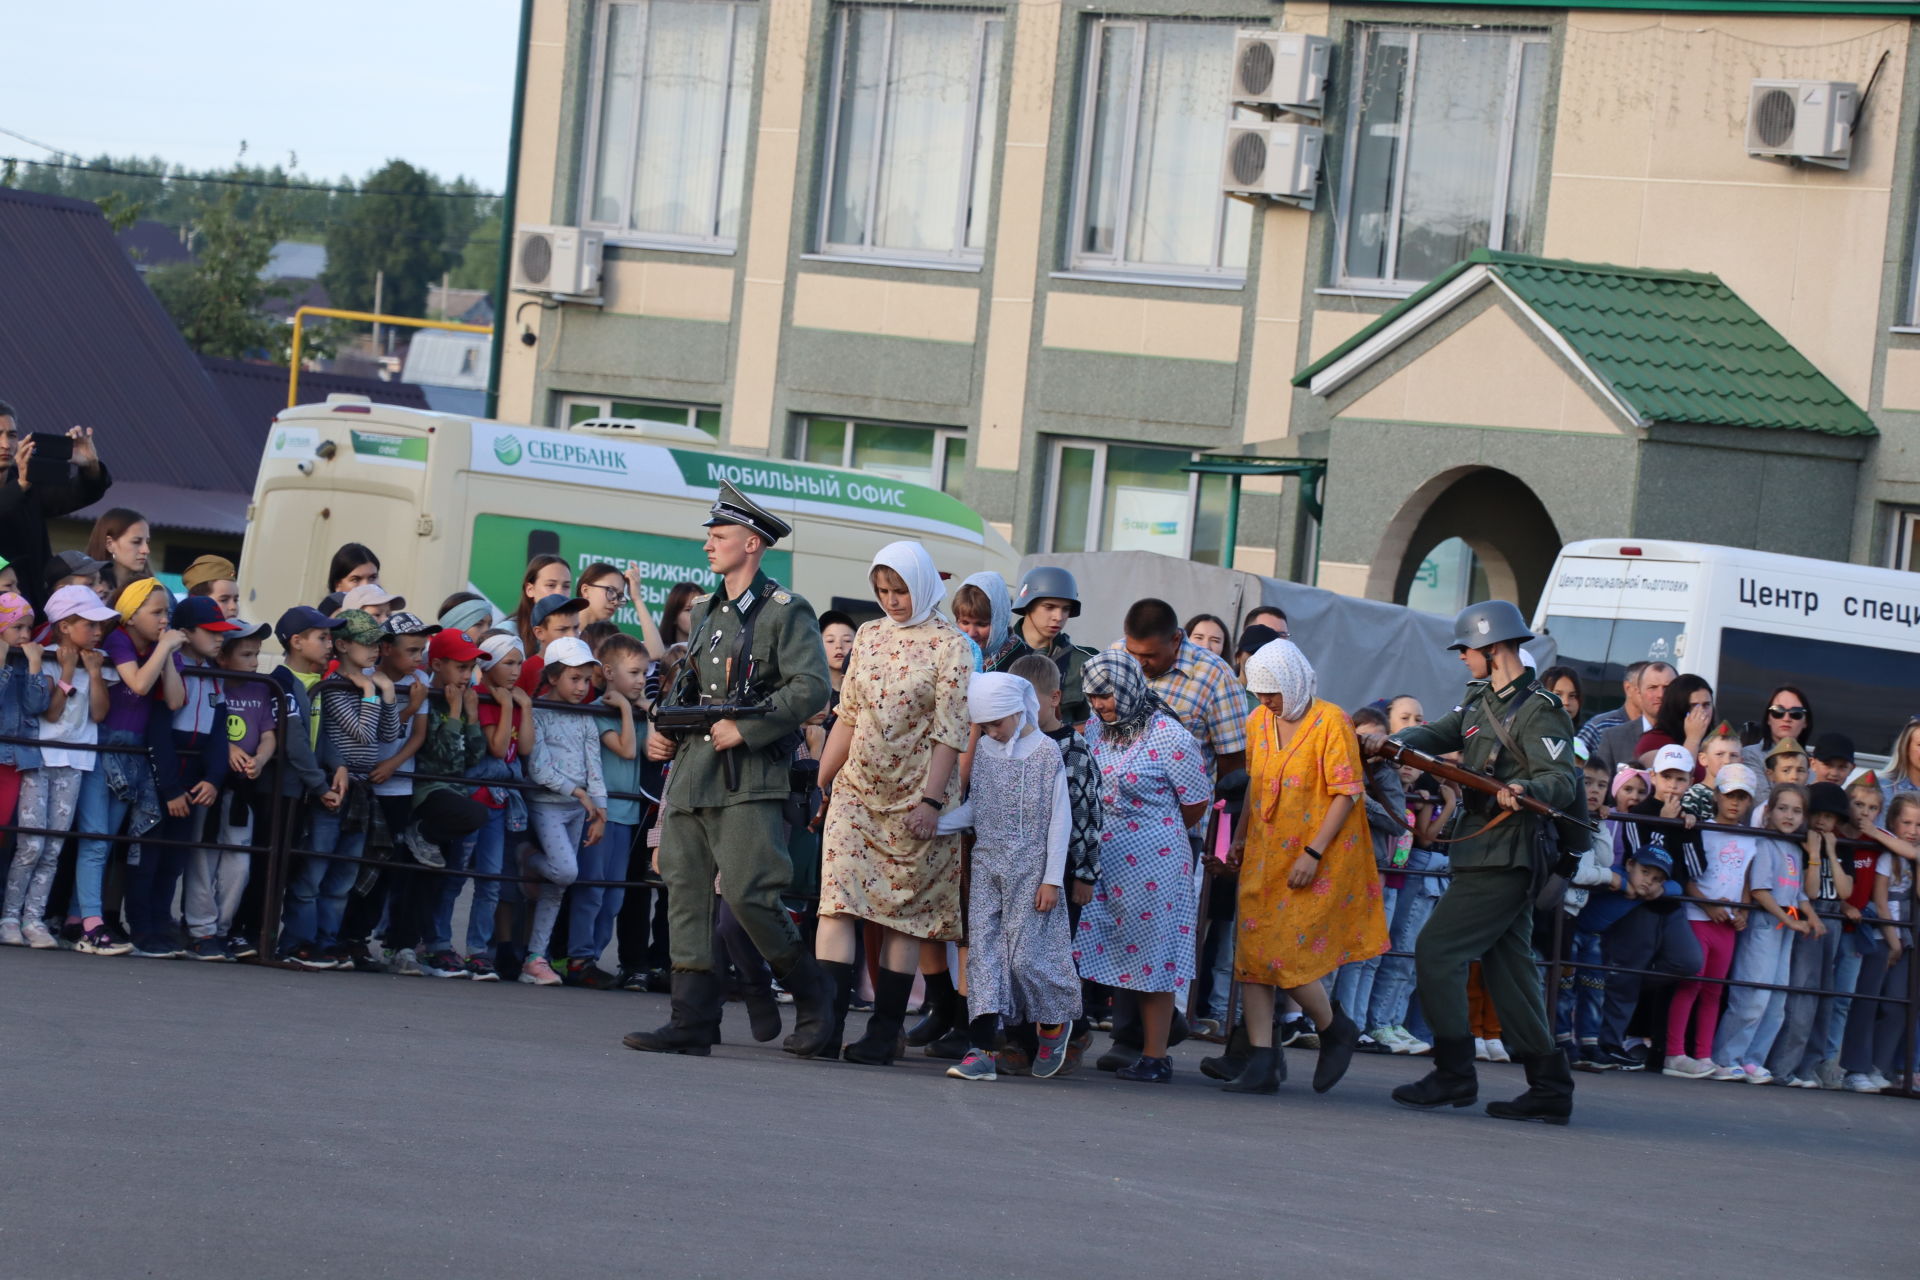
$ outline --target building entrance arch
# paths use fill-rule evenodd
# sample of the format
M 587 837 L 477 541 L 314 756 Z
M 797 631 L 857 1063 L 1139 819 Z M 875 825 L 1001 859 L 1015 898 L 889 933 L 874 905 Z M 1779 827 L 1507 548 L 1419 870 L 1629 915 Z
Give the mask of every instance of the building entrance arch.
M 1490 597 L 1513 600 L 1525 611 L 1531 611 L 1545 585 L 1562 540 L 1549 512 L 1523 480 L 1498 468 L 1475 464 L 1451 468 L 1432 477 L 1414 491 L 1387 525 L 1371 565 L 1367 596 L 1404 603 L 1433 550 L 1456 537 L 1470 549 Z

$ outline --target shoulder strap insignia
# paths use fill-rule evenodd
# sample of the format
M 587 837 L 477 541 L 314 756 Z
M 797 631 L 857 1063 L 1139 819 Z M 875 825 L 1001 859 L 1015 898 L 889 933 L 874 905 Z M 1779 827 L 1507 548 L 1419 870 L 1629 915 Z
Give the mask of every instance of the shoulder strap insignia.
M 713 599 L 713 593 L 709 592 L 695 597 L 688 603 L 695 606 L 707 604 Z
M 770 598 L 774 603 L 783 605 L 791 603 L 793 598 L 791 594 L 782 588 L 774 588 L 770 594 Z

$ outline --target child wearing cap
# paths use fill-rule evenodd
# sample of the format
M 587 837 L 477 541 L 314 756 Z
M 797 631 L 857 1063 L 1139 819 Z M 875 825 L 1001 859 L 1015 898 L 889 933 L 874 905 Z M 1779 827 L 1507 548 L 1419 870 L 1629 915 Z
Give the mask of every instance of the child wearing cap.
M 1702 740 L 1697 759 L 1696 780 L 1683 797 L 1681 810 L 1704 822 L 1714 820 L 1719 807 L 1719 794 L 1714 785 L 1720 769 L 1726 765 L 1742 761 L 1743 744 L 1737 731 L 1723 721 Z
M 216 676 L 178 672 L 183 687 L 183 699 L 170 718 L 170 732 L 152 750 L 157 792 L 166 812 L 157 832 L 165 844 L 140 847 L 139 875 L 129 874 L 127 911 L 131 922 L 136 916 L 135 890 L 146 894 L 138 909 L 146 924 L 135 927 L 135 954 L 178 954 L 173 903 L 191 852 L 205 852 L 194 848 L 229 772 L 224 688 Z M 217 662 L 223 640 L 238 630 L 209 596 L 188 597 L 173 607 L 168 623 L 184 639 L 175 665 L 212 668 Z M 186 951 L 194 959 L 227 961 L 223 939 L 199 938 Z
M 562 983 L 546 955 L 565 890 L 578 876 L 578 852 L 582 844 L 596 844 L 603 834 L 607 793 L 600 762 L 599 728 L 593 714 L 535 709 L 536 744 L 530 763 L 530 778 L 541 788 L 530 794 L 530 820 L 540 848 L 524 858 L 523 877 L 540 881 L 526 960 L 518 979 L 525 984 L 549 986 Z M 586 702 L 593 688 L 590 669 L 598 665 L 585 643 L 574 636 L 563 636 L 550 642 L 541 658 L 545 697 L 575 705 Z
M 277 693 L 268 683 L 242 679 L 222 681 L 225 704 L 224 741 L 228 765 L 227 780 L 211 812 L 220 844 L 249 845 L 265 830 L 269 801 L 262 778 L 278 747 L 274 711 Z M 183 886 L 183 916 L 190 937 L 189 952 L 196 958 L 213 960 L 211 939 L 225 960 L 245 960 L 258 953 L 248 934 L 259 918 L 259 901 L 256 895 L 251 914 L 243 914 L 252 878 L 252 855 L 242 852 L 198 848 L 189 855 Z M 272 628 L 230 617 L 234 629 L 222 637 L 217 663 L 222 670 L 239 674 L 258 673 L 262 643 Z
M 1620 822 L 1613 866 L 1607 882 L 1593 887 L 1574 925 L 1579 932 L 1600 936 L 1605 962 L 1629 971 L 1652 970 L 1674 977 L 1693 977 L 1700 965 L 1700 949 L 1675 901 L 1674 862 L 1664 829 Z M 1643 1070 L 1644 1062 L 1626 1051 L 1625 1036 L 1647 980 L 1638 972 L 1608 972 L 1595 1050 L 1582 1056 L 1583 1070 Z M 1635 813 L 1655 802 L 1651 797 L 1627 808 Z M 1616 782 L 1616 797 L 1625 800 L 1628 787 Z
M 182 583 L 189 597 L 207 597 L 213 600 L 227 620 L 236 620 L 239 608 L 239 595 L 236 568 L 230 560 L 216 555 L 203 555 L 192 562 L 181 575 Z
M 1795 941 L 1813 935 L 1812 903 L 1805 893 L 1800 849 L 1790 838 L 1757 839 L 1746 882 L 1747 894 L 1754 907 L 1739 937 L 1730 974 L 1735 983 L 1789 985 Z M 1720 1023 L 1714 1047 L 1715 1079 L 1742 1079 L 1755 1084 L 1771 1083 L 1774 1075 L 1765 1064 L 1785 1008 L 1785 993 L 1738 985 L 1728 988 L 1726 1010 Z M 1802 805 L 1797 786 L 1776 796 L 1781 812 L 1796 815 Z
M 119 618 L 86 587 L 70 586 L 55 592 L 46 603 L 56 667 L 37 726 L 40 742 L 83 744 L 75 748 L 41 745 L 38 765 L 23 770 L 18 809 L 19 826 L 64 832 L 72 827 L 85 779 L 96 769 L 95 753 L 85 746 L 98 741 L 98 724 L 108 713 L 108 693 L 103 678 L 104 656 L 98 648 L 103 624 Z M 43 920 L 62 841 L 59 837 L 21 834 L 8 875 L 4 906 L 0 911 L 0 942 L 48 948 L 58 945 Z M 102 880 L 99 866 L 88 880 L 84 864 L 76 877 L 75 904 L 91 907 L 78 949 L 90 954 L 121 955 L 132 948 L 106 928 L 100 903 Z
M 346 592 L 341 603 L 342 610 L 358 610 L 366 613 L 377 621 L 386 622 L 394 613 L 406 610 L 405 598 L 390 594 L 377 583 L 365 583 Z
M 1885 879 L 1895 863 L 1884 859 L 1883 850 L 1900 860 L 1913 859 L 1919 851 L 1877 824 L 1885 796 L 1871 770 L 1852 780 L 1844 789 L 1849 813 L 1837 823 L 1836 832 L 1840 839 L 1857 841 L 1841 854 L 1851 860 L 1852 891 L 1842 904 L 1844 942 L 1835 969 L 1835 1000 L 1823 1043 L 1828 1057 L 1842 1072 L 1842 1087 L 1859 1092 L 1878 1090 L 1846 1077 L 1868 1074 L 1844 1065 L 1844 1037 L 1857 1005 L 1854 995 L 1875 995 L 1882 982 L 1889 959 L 1884 930 L 1877 922 L 1885 919 Z M 1863 1060 L 1869 1051 L 1856 1048 L 1856 1060 Z
M 5 557 L 0 557 L 0 595 L 9 594 L 19 594 L 19 577 L 17 569 Z
M 495 879 L 502 871 L 508 834 L 527 827 L 526 806 L 519 790 L 481 786 L 469 794 L 488 814 L 462 853 L 469 868 L 475 872 L 467 926 L 465 972 L 474 981 L 498 981 L 496 938 L 511 937 L 511 921 L 501 907 L 503 895 L 518 890 L 514 884 Z M 531 755 L 536 739 L 530 694 L 516 686 L 525 661 L 519 637 L 501 630 L 484 636 L 478 643 L 481 678 L 478 688 L 477 723 L 483 732 L 487 755 L 472 772 L 477 776 L 516 780 L 523 776 L 523 761 Z M 463 877 L 446 876 L 435 918 L 435 941 L 452 942 L 452 920 Z
M 1893 1078 L 1900 1075 L 1897 1059 L 1909 1013 L 1901 1005 L 1907 991 L 1913 939 L 1897 925 L 1912 922 L 1915 862 L 1920 850 L 1920 794 L 1905 790 L 1895 795 L 1887 809 L 1887 837 L 1875 863 L 1875 886 L 1872 898 L 1873 918 L 1882 922 L 1872 953 L 1864 956 L 1854 995 L 1881 996 L 1882 1000 L 1855 999 L 1848 1016 L 1840 1058 L 1848 1091 L 1878 1092 L 1893 1086 Z M 1862 922 L 1860 933 L 1870 938 L 1875 933 L 1869 922 Z
M 352 959 L 338 940 L 349 893 L 359 875 L 372 802 L 368 779 L 383 746 L 401 735 L 398 708 L 391 680 L 374 669 L 384 629 L 364 611 L 344 610 L 332 620 L 338 624 L 330 633 L 333 657 L 315 684 L 319 691 L 317 759 L 323 769 L 332 770 L 332 781 L 311 821 L 312 856 L 300 857 L 290 880 L 280 943 L 284 957 L 306 969 L 329 969 L 352 965 Z M 353 686 L 351 691 L 328 686 L 335 676 Z
M 30 604 L 15 591 L 0 592 L 0 735 L 16 738 L 37 738 L 37 727 L 51 702 L 52 680 L 43 670 L 44 649 L 31 641 L 34 617 Z M 23 743 L 0 742 L 0 824 L 12 824 L 19 803 L 24 772 L 39 770 L 42 761 L 37 747 Z M 30 860 L 18 860 L 9 870 L 4 915 L 0 915 L 0 944 L 21 945 L 25 940 L 21 918 L 25 910 L 26 888 L 37 872 L 49 842 L 41 842 Z M 22 884 L 19 904 L 14 902 L 13 884 L 17 878 Z M 42 923 L 35 935 L 46 934 L 49 942 L 52 934 Z M 16 855 L 27 838 L 21 836 L 16 845 Z
M 425 650 L 432 678 L 426 700 L 425 739 L 416 760 L 421 772 L 429 776 L 415 783 L 412 796 L 413 816 L 422 837 L 435 842 L 446 868 L 464 869 L 474 841 L 468 839 L 487 825 L 492 813 L 461 784 L 438 781 L 434 777 L 471 777 L 488 756 L 486 736 L 479 723 L 480 697 L 472 683 L 475 666 L 485 653 L 456 628 L 435 633 Z M 462 877 L 439 877 L 416 873 L 406 878 L 419 885 L 418 947 L 412 968 L 428 976 L 456 979 L 471 975 L 451 943 L 452 908 Z M 404 972 L 396 957 L 396 972 Z
M 1844 786 L 1855 765 L 1855 749 L 1849 736 L 1838 733 L 1822 733 L 1815 739 L 1810 755 L 1810 775 L 1813 781 Z
M 640 801 L 632 797 L 641 790 L 641 747 L 646 731 L 644 690 L 648 651 L 642 639 L 619 631 L 603 640 L 594 654 L 605 677 L 601 700 L 619 715 L 611 726 L 599 722 L 601 771 L 609 795 L 601 839 L 581 846 L 580 880 L 620 881 L 628 878 L 629 856 L 641 817 Z M 624 889 L 575 885 L 568 911 L 568 958 L 563 980 L 570 985 L 612 987 L 616 976 L 600 968 L 597 962 L 612 941 L 616 919 L 624 902 Z
M 1748 919 L 1744 904 L 1748 871 L 1756 852 L 1753 836 L 1711 830 L 1700 841 L 1704 857 L 1684 875 L 1687 896 L 1715 900 L 1704 904 L 1690 902 L 1684 905 L 1688 923 L 1701 947 L 1702 963 L 1697 978 L 1723 980 L 1731 970 L 1735 944 Z M 1668 1054 L 1663 1074 L 1684 1078 L 1730 1080 L 1747 1078 L 1737 1066 L 1715 1064 L 1713 1053 L 1724 989 L 1715 982 L 1692 980 L 1678 984 L 1668 1010 L 1666 1042 Z M 1716 822 L 1722 825 L 1744 826 L 1758 778 L 1736 758 L 1715 763 Z M 1677 759 L 1656 759 L 1656 764 L 1676 765 Z M 1661 748 L 1661 758 L 1672 748 Z
M 555 640 L 577 636 L 581 628 L 581 615 L 587 607 L 586 600 L 558 594 L 550 594 L 534 601 L 529 614 L 533 652 L 528 655 L 519 679 L 519 686 L 533 696 L 540 696 L 545 651 Z

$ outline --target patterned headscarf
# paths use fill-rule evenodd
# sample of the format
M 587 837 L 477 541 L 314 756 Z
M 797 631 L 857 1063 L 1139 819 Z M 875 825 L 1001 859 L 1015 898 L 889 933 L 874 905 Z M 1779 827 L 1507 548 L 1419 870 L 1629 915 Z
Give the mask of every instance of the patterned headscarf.
M 1083 691 L 1089 695 L 1112 696 L 1116 703 L 1116 720 L 1100 725 L 1101 738 L 1118 746 L 1128 746 L 1145 732 L 1154 713 L 1165 708 L 1153 693 L 1136 660 L 1129 654 L 1120 650 L 1105 650 L 1087 660 L 1082 672 Z
M 1297 723 L 1309 710 L 1316 694 L 1317 680 L 1313 667 L 1299 648 L 1290 639 L 1276 639 L 1266 644 L 1248 659 L 1245 670 L 1248 691 L 1257 694 L 1280 694 L 1283 699 L 1282 719 Z
M 945 596 L 945 586 L 929 552 L 917 541 L 903 540 L 887 544 L 874 557 L 871 568 L 887 567 L 897 574 L 907 586 L 913 610 L 911 617 L 897 623 L 885 618 L 889 625 L 904 627 L 918 626 L 927 622 Z
M 0 630 L 24 619 L 30 622 L 34 619 L 34 611 L 28 601 L 17 592 L 0 593 Z
M 989 638 L 982 648 L 986 660 L 991 661 L 1005 644 L 1011 625 L 1011 596 L 1006 582 L 998 572 L 985 571 L 971 575 L 961 585 L 978 587 L 986 596 L 990 606 Z

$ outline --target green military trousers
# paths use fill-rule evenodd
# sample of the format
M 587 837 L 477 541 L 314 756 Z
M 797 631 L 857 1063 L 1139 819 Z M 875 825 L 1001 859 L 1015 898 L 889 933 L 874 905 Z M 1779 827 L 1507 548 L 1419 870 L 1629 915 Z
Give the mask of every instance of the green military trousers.
M 1531 946 L 1534 924 L 1534 889 L 1532 872 L 1524 868 L 1454 872 L 1450 885 L 1437 902 L 1415 945 L 1416 982 L 1422 1010 L 1436 1037 L 1471 1038 L 1467 986 L 1468 964 L 1480 960 L 1488 993 L 1501 1022 L 1503 1043 L 1516 1061 L 1546 1056 L 1554 1047 L 1546 1019 L 1541 975 Z
M 714 885 L 717 872 L 724 900 L 776 975 L 786 975 L 802 953 L 799 934 L 779 898 L 790 886 L 791 865 L 784 849 L 786 831 L 781 800 L 750 800 L 717 807 L 686 810 L 668 808 L 662 815 L 663 827 L 659 858 L 661 874 L 668 887 L 668 914 L 672 968 L 681 971 L 711 971 L 714 966 Z

